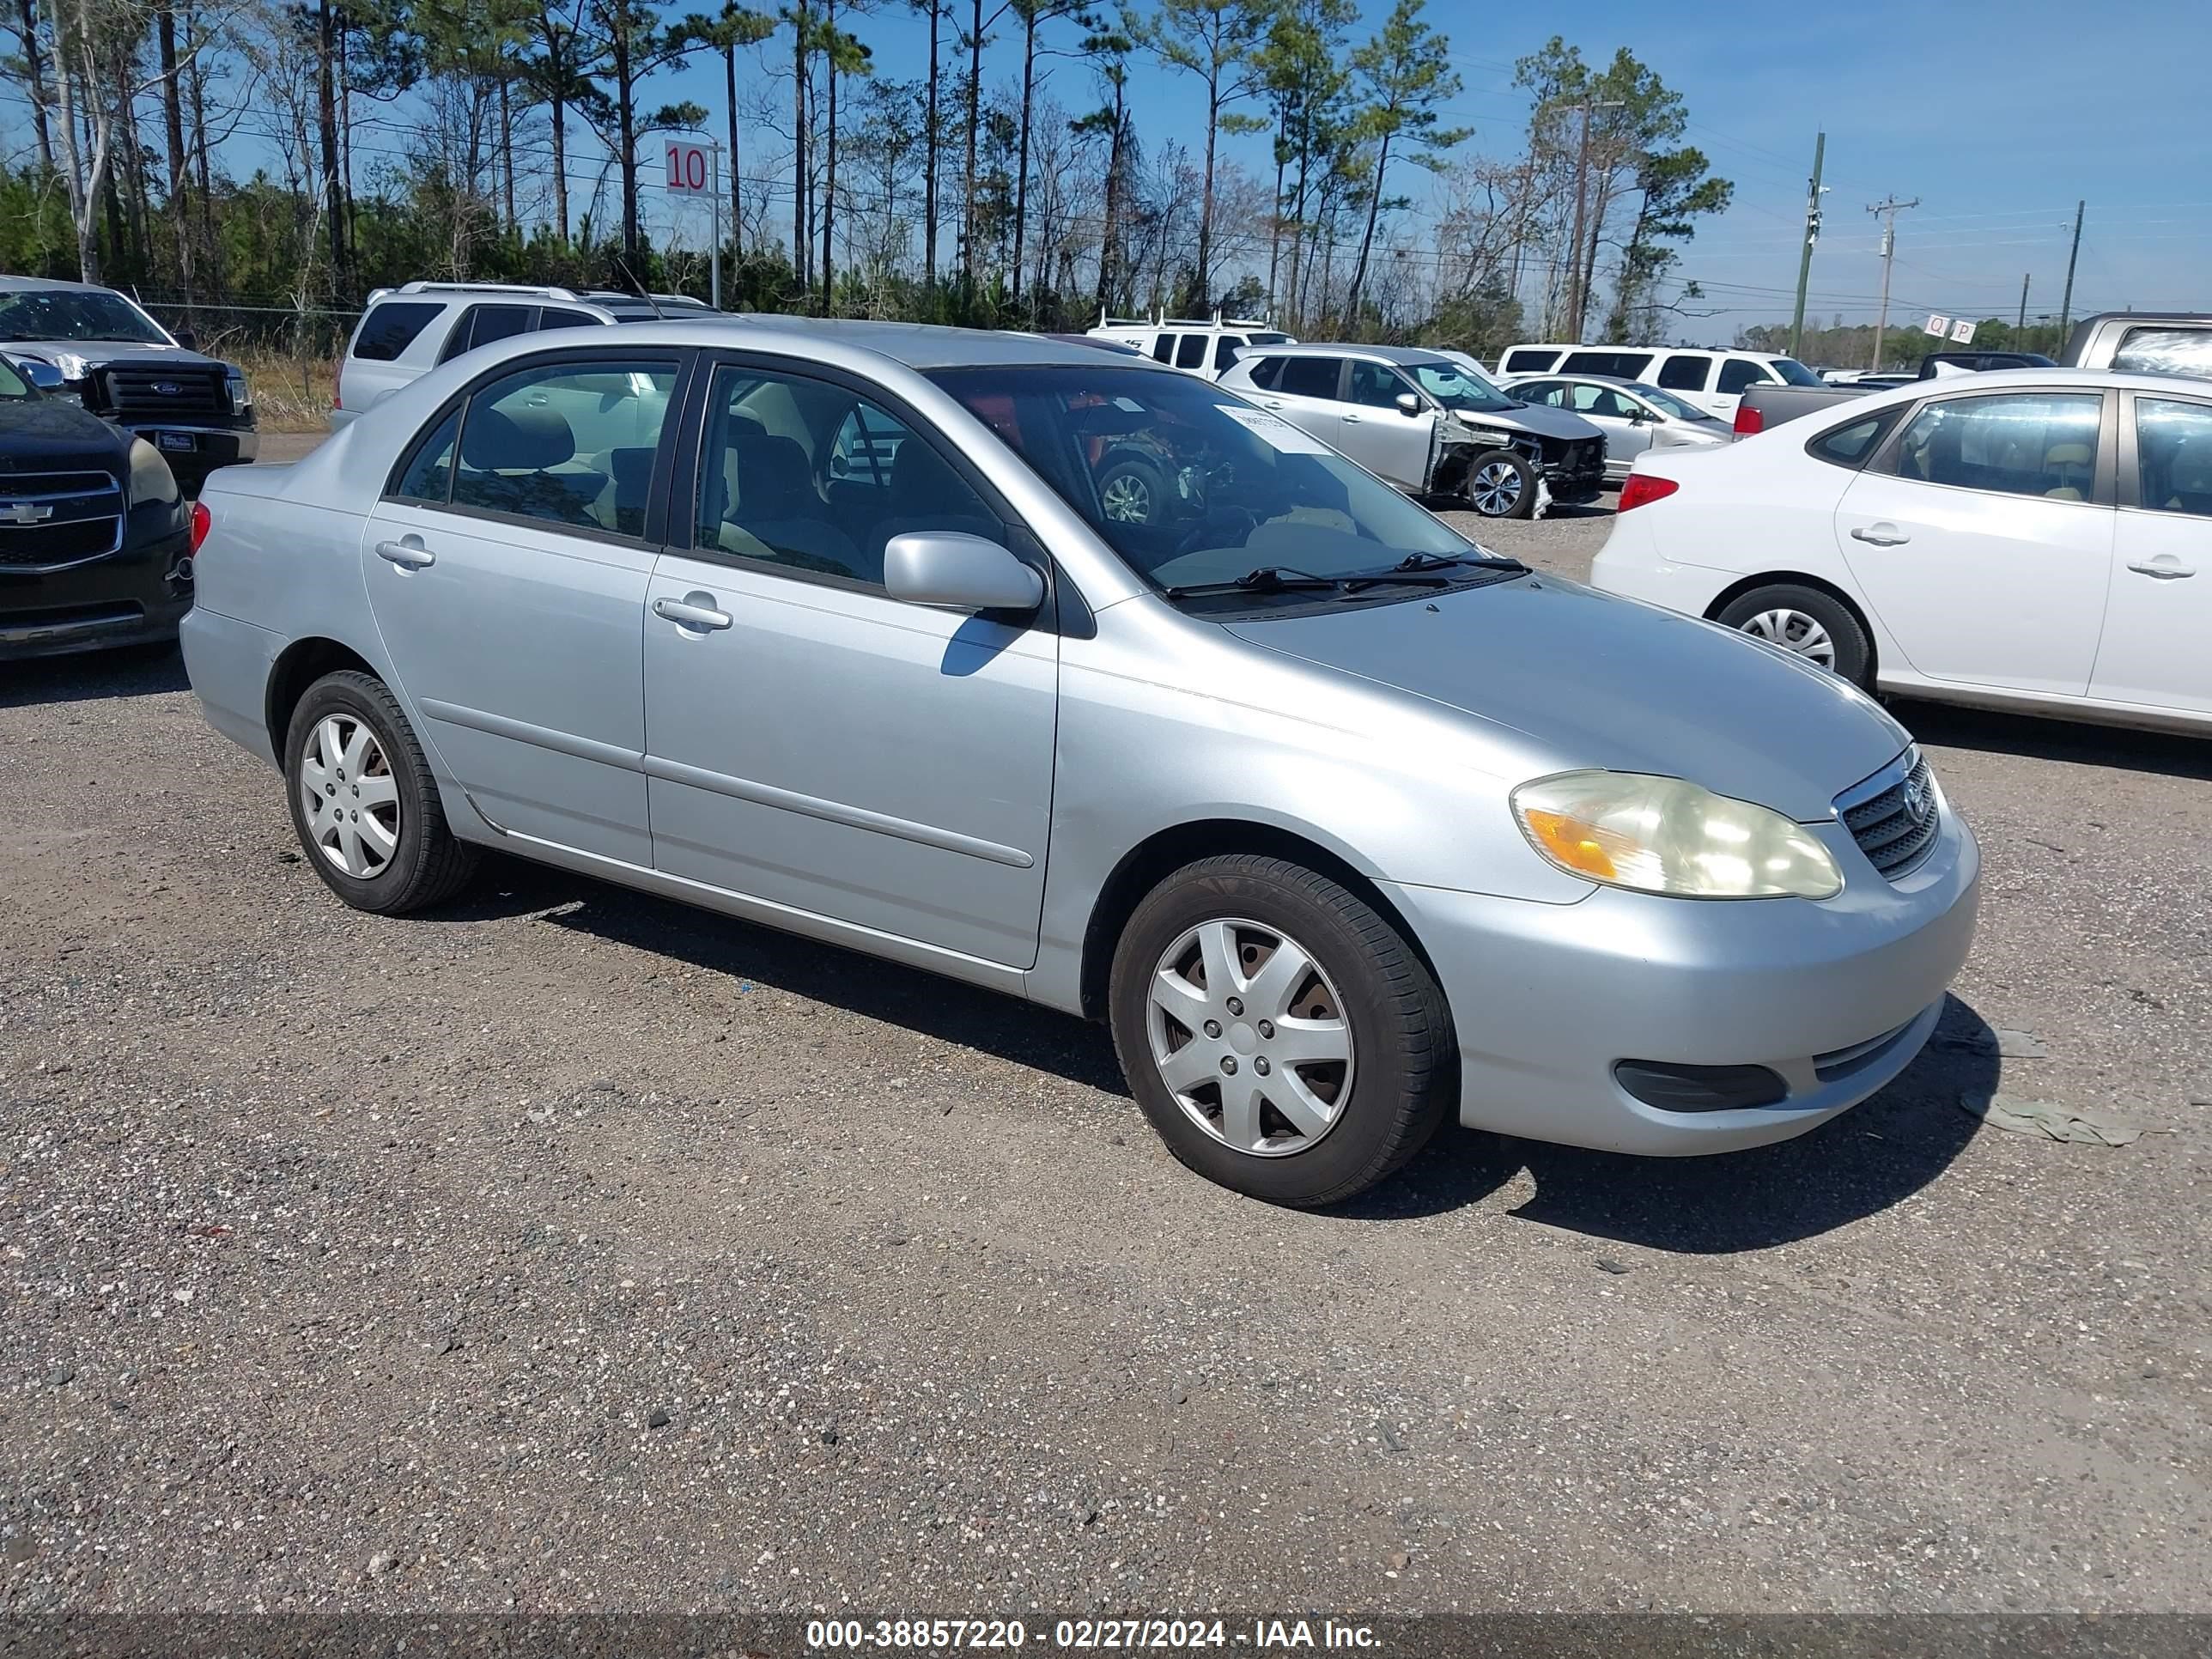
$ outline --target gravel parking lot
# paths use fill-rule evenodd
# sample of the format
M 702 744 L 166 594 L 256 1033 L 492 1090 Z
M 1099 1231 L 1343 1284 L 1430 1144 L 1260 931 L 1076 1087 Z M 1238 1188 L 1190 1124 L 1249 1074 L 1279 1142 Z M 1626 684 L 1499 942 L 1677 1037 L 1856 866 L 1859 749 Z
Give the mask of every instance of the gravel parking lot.
M 1103 1610 L 2203 1608 L 2212 1551 L 2206 1194 L 2212 1043 L 2203 842 L 2212 826 L 2212 746 L 1902 705 L 1987 856 L 1982 934 L 1940 1041 L 1883 1096 L 1802 1141 L 1715 1161 L 1649 1163 L 1447 1131 L 1405 1176 L 1346 1212 L 1292 1214 L 1231 1197 L 1175 1165 L 1124 1093 L 1103 1032 L 1006 1000 L 569 877 L 498 862 L 462 908 L 398 923 L 344 910 L 299 860 L 276 778 L 209 732 L 172 656 L 0 669 L 0 1608 Z M 2120 1150 L 2030 1140 L 1980 1127 L 1955 1097 L 1987 1088 L 2121 1112 L 2155 1132 Z M 1608 522 L 1593 513 L 1479 532 L 1545 569 L 1581 574 Z M 1990 1053 L 1994 1030 L 2032 1034 L 2043 1058 Z

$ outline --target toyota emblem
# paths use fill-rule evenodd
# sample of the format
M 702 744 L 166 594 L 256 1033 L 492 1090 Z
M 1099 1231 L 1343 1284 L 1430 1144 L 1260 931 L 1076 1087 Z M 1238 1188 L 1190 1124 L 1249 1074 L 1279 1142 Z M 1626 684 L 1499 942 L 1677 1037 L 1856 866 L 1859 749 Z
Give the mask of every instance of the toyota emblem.
M 1930 806 L 1924 787 L 1917 777 L 1907 781 L 1905 786 L 1904 804 L 1908 815 L 1917 826 L 1926 822 Z

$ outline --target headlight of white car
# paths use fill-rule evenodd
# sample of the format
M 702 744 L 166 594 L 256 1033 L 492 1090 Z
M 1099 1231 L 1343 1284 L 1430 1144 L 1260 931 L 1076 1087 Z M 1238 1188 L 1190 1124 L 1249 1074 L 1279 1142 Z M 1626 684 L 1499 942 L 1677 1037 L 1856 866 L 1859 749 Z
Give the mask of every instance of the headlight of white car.
M 160 452 L 143 439 L 134 439 L 131 449 L 131 467 L 128 487 L 128 501 L 132 505 L 151 501 L 176 500 L 179 491 L 172 471 Z
M 1511 805 L 1524 833 L 1540 854 L 1564 871 L 1593 881 L 1656 894 L 1697 898 L 1832 897 L 1843 887 L 1840 871 L 1827 850 L 1800 824 L 1770 809 L 1722 796 L 1678 778 L 1605 771 L 1562 774 L 1524 784 L 1512 793 Z

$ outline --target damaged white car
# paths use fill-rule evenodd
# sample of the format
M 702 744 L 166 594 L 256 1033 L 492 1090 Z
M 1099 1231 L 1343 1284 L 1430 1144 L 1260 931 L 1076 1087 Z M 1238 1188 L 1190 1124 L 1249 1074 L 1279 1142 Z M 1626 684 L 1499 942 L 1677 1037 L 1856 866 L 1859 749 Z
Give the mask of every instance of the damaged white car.
M 1528 518 L 1557 503 L 1578 504 L 1595 500 L 1605 480 L 1606 439 L 1597 426 L 1569 411 L 1526 404 L 1474 376 L 1440 352 L 1420 348 L 1306 344 L 1249 351 L 1218 382 L 1254 400 L 1411 495 L 1462 506 L 1491 518 Z

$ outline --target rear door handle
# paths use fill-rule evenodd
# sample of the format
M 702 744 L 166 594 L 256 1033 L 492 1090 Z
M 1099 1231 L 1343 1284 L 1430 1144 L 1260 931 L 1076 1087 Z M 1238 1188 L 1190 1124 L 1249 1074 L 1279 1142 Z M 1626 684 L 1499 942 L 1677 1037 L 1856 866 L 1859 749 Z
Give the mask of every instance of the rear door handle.
M 1907 544 L 1911 538 L 1897 532 L 1893 526 L 1876 526 L 1853 529 L 1850 532 L 1851 538 L 1875 546 L 1887 547 Z
M 1362 417 L 1357 415 L 1346 415 L 1340 417 L 1345 424 L 1361 424 Z
M 732 626 L 732 619 L 727 613 L 714 608 L 710 603 L 699 603 L 695 601 L 711 601 L 712 596 L 702 593 L 694 593 L 683 601 L 665 597 L 654 600 L 653 607 L 656 615 L 680 627 L 701 632 L 726 629 Z
M 435 563 L 435 555 L 422 544 L 419 538 L 411 535 L 398 540 L 386 540 L 377 543 L 374 549 L 377 555 L 390 562 L 408 569 L 425 568 Z
M 2130 562 L 2127 567 L 2130 571 L 2162 580 L 2171 580 L 2188 577 L 2196 574 L 2195 568 L 2181 564 L 2170 556 L 2162 556 L 2162 559 L 2140 562 Z
M 1273 410 L 1279 410 L 1285 406 L 1280 399 L 1264 399 L 1260 400 L 1263 407 Z

